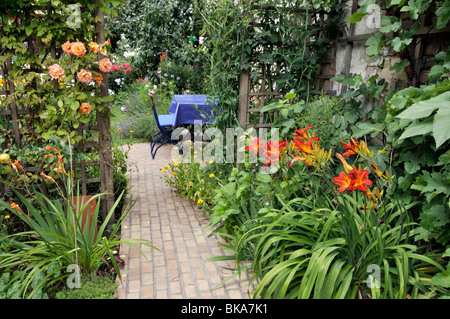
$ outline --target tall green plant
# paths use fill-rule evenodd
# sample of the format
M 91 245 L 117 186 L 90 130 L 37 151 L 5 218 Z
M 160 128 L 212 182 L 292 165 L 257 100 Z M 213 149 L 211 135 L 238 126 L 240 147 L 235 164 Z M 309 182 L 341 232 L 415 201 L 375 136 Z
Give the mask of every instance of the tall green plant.
M 31 188 L 27 193 L 23 194 L 14 188 L 14 192 L 22 204 L 10 203 L 0 200 L 0 205 L 14 214 L 28 226 L 30 230 L 16 233 L 2 239 L 8 241 L 14 249 L 0 253 L 0 260 L 3 269 L 15 269 L 20 270 L 11 282 L 20 282 L 20 297 L 32 298 L 40 289 L 71 275 L 66 273 L 70 267 L 78 268 L 83 276 L 91 276 L 97 273 L 101 265 L 111 263 L 117 275 L 121 277 L 120 270 L 113 252 L 122 244 L 132 245 L 142 252 L 139 246 L 144 245 L 154 248 L 148 240 L 138 239 L 122 240 L 119 231 L 121 225 L 135 203 L 129 201 L 124 208 L 123 213 L 111 229 L 107 229 L 108 224 L 122 198 L 124 190 L 118 197 L 113 206 L 99 226 L 100 199 L 104 194 L 95 195 L 85 202 L 81 201 L 79 188 L 74 186 L 71 177 L 66 177 L 64 189 L 57 185 L 61 198 L 52 200 L 35 188 Z M 94 211 L 86 215 L 82 212 L 90 210 L 90 205 L 95 200 L 98 204 Z M 57 184 L 53 178 L 41 172 L 43 178 Z M 62 175 L 66 175 L 64 169 L 60 166 Z

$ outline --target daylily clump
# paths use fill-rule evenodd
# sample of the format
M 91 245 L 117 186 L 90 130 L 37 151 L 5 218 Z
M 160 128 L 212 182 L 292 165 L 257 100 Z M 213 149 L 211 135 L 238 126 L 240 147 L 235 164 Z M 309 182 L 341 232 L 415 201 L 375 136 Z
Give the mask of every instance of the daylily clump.
M 329 160 L 331 156 L 331 150 L 327 151 L 320 147 L 319 137 L 316 137 L 314 131 L 312 134 L 308 131 L 314 127 L 308 126 L 303 129 L 295 130 L 294 132 L 295 136 L 291 142 L 289 148 L 293 154 L 293 158 L 289 164 L 290 167 L 297 161 L 303 161 L 307 165 L 313 167 L 317 169 L 323 169 L 326 167 Z

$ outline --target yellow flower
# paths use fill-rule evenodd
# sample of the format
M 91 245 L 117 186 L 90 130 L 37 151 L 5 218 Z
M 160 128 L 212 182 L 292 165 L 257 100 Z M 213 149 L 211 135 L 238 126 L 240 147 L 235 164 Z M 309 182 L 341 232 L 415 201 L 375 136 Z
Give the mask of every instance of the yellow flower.
M 189 182 L 189 186 L 192 186 L 193 184 L 193 182 Z
M 118 128 L 118 131 L 121 131 L 121 128 Z
M 170 167 L 167 165 L 164 167 L 167 169 Z
M 176 172 L 172 172 L 172 175 L 175 176 L 176 174 Z
M 214 177 L 214 174 L 210 174 L 209 176 L 210 178 Z
M 130 133 L 134 133 L 134 131 L 130 131 Z
M 211 160 L 210 159 L 209 164 L 211 164 L 215 161 Z
M 5 219 L 9 219 L 10 217 L 10 215 L 5 215 L 4 217 Z
M 162 172 L 166 172 L 167 171 L 164 167 L 164 169 L 162 169 Z
M 179 165 L 176 161 L 173 165 L 176 167 Z
M 202 198 L 201 200 L 200 198 L 197 203 L 200 204 L 204 203 L 203 202 Z

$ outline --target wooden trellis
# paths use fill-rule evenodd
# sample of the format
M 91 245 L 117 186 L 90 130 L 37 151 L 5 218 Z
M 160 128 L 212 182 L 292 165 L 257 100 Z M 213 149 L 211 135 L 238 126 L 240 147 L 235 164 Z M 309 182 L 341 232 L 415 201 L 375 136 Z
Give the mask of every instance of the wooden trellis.
M 88 193 L 88 185 L 94 183 L 100 183 L 100 192 L 108 194 L 102 197 L 102 208 L 103 216 L 112 209 L 114 201 L 113 166 L 110 127 L 110 120 L 107 105 L 101 114 L 97 109 L 95 125 L 80 125 L 77 129 L 80 137 L 92 132 L 98 133 L 97 141 L 84 142 L 83 140 L 73 147 L 73 152 L 86 154 L 97 149 L 99 153 L 99 160 L 85 161 L 81 160 L 65 166 L 68 172 L 71 168 L 80 170 L 79 180 L 81 195 L 93 195 Z M 4 118 L 5 127 L 0 127 L 0 134 L 6 138 L 5 144 L 0 146 L 3 150 L 9 144 L 14 144 L 20 149 L 24 148 L 23 141 L 26 134 L 33 134 L 33 132 L 23 132 L 23 127 L 33 127 L 33 125 L 26 125 L 26 120 L 30 124 L 37 115 L 38 110 L 15 102 L 15 99 L 7 99 L 8 103 L 5 108 L 4 102 L 0 111 L 0 116 Z M 11 74 L 14 61 L 10 56 L 4 65 L 0 63 L 0 73 L 3 80 L 3 86 L 0 90 L 0 96 L 8 97 L 15 96 L 15 84 Z M 96 17 L 95 34 L 92 42 L 105 43 L 105 25 L 103 13 L 97 7 L 92 11 L 87 8 L 81 8 L 81 12 L 91 12 Z M 53 58 L 58 58 L 62 53 L 61 47 L 62 43 L 53 42 L 45 51 Z M 48 14 L 54 13 L 50 2 L 45 6 L 34 6 L 24 7 L 23 10 L 29 13 L 39 10 Z M 89 178 L 86 172 L 87 168 L 96 165 L 100 172 L 100 178 Z M 104 74 L 99 96 L 104 97 L 108 95 L 108 82 L 106 74 Z M 24 167 L 24 171 L 31 172 L 40 172 L 41 167 L 35 166 L 31 167 Z M 32 55 L 35 51 L 44 49 L 29 45 L 27 49 Z M 1 56 L 8 53 L 8 48 L 0 47 Z M 48 189 L 47 183 L 41 182 L 42 190 L 46 193 Z M 44 73 L 43 71 L 30 68 L 26 72 Z M 0 185 L 0 194 L 3 198 L 5 189 L 4 185 Z M 29 85 L 35 89 L 37 84 L 34 78 Z M 58 81 L 54 79 L 54 89 L 59 90 Z M 44 148 L 43 142 L 38 140 L 38 145 Z M 115 222 L 113 213 L 110 224 Z M 99 54 L 99 60 L 104 57 Z
M 252 126 L 256 128 L 272 127 L 272 123 L 265 118 L 265 114 L 260 112 L 269 99 L 280 98 L 288 92 L 279 87 L 278 82 L 282 77 L 284 71 L 282 65 L 277 63 L 273 64 L 262 64 L 258 71 L 258 66 L 254 65 L 251 68 L 242 70 L 240 77 L 239 100 L 239 122 L 241 126 Z M 325 23 L 327 16 L 327 12 L 310 9 L 311 10 L 289 7 L 278 8 L 262 5 L 255 5 L 254 8 L 261 10 L 262 14 L 259 21 L 253 23 L 254 32 L 258 32 L 258 28 L 263 30 L 267 26 L 265 17 L 269 11 L 277 10 L 283 13 L 279 15 L 280 22 L 285 18 L 282 14 L 290 14 L 293 28 L 305 28 L 305 24 L 310 29 L 314 29 L 312 36 L 315 41 L 322 40 L 326 29 Z M 328 92 L 333 95 L 330 79 L 335 76 L 335 50 L 334 41 L 329 42 L 331 49 L 326 52 L 319 62 L 319 68 L 316 73 L 314 87 L 309 88 L 312 90 Z M 250 54 L 264 54 L 267 46 L 282 46 L 282 44 L 274 42 L 261 46 L 262 53 L 253 52 Z M 250 114 L 259 114 L 259 118 L 257 123 L 249 123 Z M 256 98 L 259 100 L 259 105 L 252 107 L 251 99 Z M 299 19 L 300 14 L 307 19 L 302 26 Z M 254 73 L 260 71 L 254 82 Z M 256 81 L 257 86 L 253 85 Z
M 431 22 L 426 19 L 425 24 L 420 26 L 419 31 L 413 34 L 413 41 L 405 51 L 406 55 L 400 58 L 410 60 L 411 64 L 405 70 L 408 80 L 402 83 L 395 83 L 393 89 L 402 89 L 409 86 L 418 86 L 428 83 L 427 75 L 430 69 L 434 64 L 434 58 L 437 53 L 441 51 L 446 51 L 450 43 L 450 25 L 440 30 L 435 30 Z M 349 74 L 352 63 L 352 55 L 355 43 L 363 43 L 373 36 L 375 32 L 360 34 L 355 34 L 356 24 L 352 23 L 349 27 L 348 34 L 337 39 L 336 42 L 345 44 L 345 53 L 342 73 Z M 358 8 L 358 0 L 353 0 L 351 4 L 351 14 L 357 12 Z M 405 14 L 401 17 L 405 25 L 413 23 L 408 21 L 408 17 Z M 341 91 L 346 93 L 347 87 L 343 86 Z M 387 34 L 387 38 L 393 35 Z

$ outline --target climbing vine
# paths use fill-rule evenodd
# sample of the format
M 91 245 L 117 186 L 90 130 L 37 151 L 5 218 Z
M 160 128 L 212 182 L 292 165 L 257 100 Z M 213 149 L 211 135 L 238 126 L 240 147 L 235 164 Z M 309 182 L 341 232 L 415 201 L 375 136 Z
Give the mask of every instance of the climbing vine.
M 421 27 L 426 26 L 439 30 L 445 28 L 450 20 L 450 1 L 442 0 L 437 1 L 429 0 L 364 0 L 359 2 L 360 9 L 350 17 L 350 23 L 355 23 L 361 21 L 364 16 L 377 12 L 385 11 L 380 21 L 381 25 L 378 31 L 366 41 L 367 53 L 372 61 L 376 61 L 382 54 L 384 49 L 389 49 L 403 57 L 402 61 L 398 62 L 392 66 L 391 70 L 398 72 L 402 71 L 411 64 L 411 58 L 403 53 L 413 41 L 413 35 L 418 32 Z
M 1 110 L 5 109 L 11 104 L 15 104 L 21 109 L 28 110 L 20 115 L 21 128 L 24 138 L 22 144 L 33 144 L 39 140 L 48 141 L 56 136 L 61 144 L 66 144 L 68 137 L 71 143 L 76 143 L 83 138 L 77 130 L 81 124 L 96 124 L 95 110 L 102 111 L 106 103 L 110 101 L 111 97 L 102 97 L 97 94 L 104 83 L 102 73 L 106 74 L 109 70 L 108 51 L 110 47 L 109 42 L 96 43 L 93 37 L 96 31 L 97 19 L 93 11 L 97 8 L 107 15 L 115 13 L 114 9 L 120 2 L 116 0 L 109 0 L 101 2 L 79 1 L 75 5 L 68 1 L 33 1 L 18 0 L 0 12 L 0 22 L 2 26 L 0 43 L 1 49 L 0 64 L 4 71 L 2 75 L 2 89 L 10 93 L 2 99 Z M 11 145 L 8 136 L 10 131 L 3 129 L 1 133 L 4 137 L 5 146 Z M 14 91 L 10 90 L 13 85 Z
M 320 21 L 309 19 L 308 10 L 313 10 L 329 12 L 338 8 L 336 1 L 314 1 L 312 9 L 297 1 L 288 2 L 272 1 L 230 1 L 220 0 L 213 3 L 197 3 L 198 14 L 202 17 L 203 27 L 201 35 L 205 37 L 202 48 L 207 60 L 204 66 L 208 74 L 206 86 L 212 95 L 219 98 L 225 111 L 218 119 L 218 123 L 225 126 L 236 125 L 236 117 L 239 111 L 239 77 L 242 70 L 251 69 L 251 81 L 252 89 L 256 91 L 261 90 L 259 79 L 263 76 L 276 80 L 269 80 L 268 85 L 276 86 L 278 91 L 289 92 L 291 89 L 304 94 L 298 94 L 297 99 L 308 98 L 313 89 L 312 85 L 314 81 L 320 58 L 327 50 L 329 43 L 326 35 L 322 40 L 314 37 L 319 27 Z M 337 21 L 330 18 L 322 28 L 328 27 L 329 35 L 333 36 L 332 32 L 336 30 Z M 288 11 L 291 7 L 306 9 L 300 12 Z

